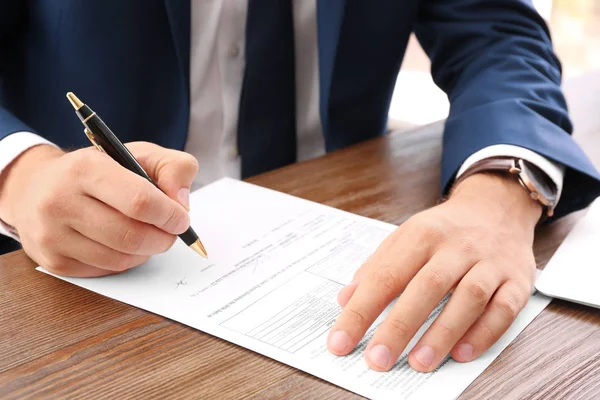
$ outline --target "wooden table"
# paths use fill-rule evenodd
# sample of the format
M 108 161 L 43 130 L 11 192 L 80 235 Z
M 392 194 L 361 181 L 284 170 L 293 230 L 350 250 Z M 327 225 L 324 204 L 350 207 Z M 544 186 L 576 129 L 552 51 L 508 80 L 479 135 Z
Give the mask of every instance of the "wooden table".
M 193 329 L 82 289 L 34 270 L 35 265 L 22 251 L 0 256 L 0 398 L 127 398 L 284 398 L 325 399 L 354 398 L 358 396 L 287 366 Z M 413 214 L 435 204 L 438 195 L 442 123 L 437 123 L 409 133 L 395 134 L 254 178 L 251 182 L 383 221 L 400 224 Z M 600 398 L 600 310 L 554 300 L 463 394 L 463 398 L 539 399 Z M 583 212 L 578 212 L 539 230 L 535 244 L 538 265 L 541 269 Z M 575 136 L 600 167 L 600 127 L 594 127 L 593 120 L 600 109 L 594 113 L 574 113 L 585 128 Z M 574 92 L 590 87 L 589 79 L 576 85 Z M 600 88 L 600 75 L 594 75 L 593 82 Z M 577 101 L 581 96 L 568 96 Z

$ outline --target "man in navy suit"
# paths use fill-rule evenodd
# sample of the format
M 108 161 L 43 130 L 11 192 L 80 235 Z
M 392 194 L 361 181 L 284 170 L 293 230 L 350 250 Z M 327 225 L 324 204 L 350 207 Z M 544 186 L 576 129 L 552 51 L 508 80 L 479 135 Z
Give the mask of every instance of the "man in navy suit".
M 410 353 L 408 362 L 418 371 L 432 371 L 447 354 L 462 363 L 477 358 L 503 334 L 526 303 L 534 281 L 535 263 L 532 251 L 534 228 L 544 214 L 553 219 L 586 206 L 600 193 L 599 175 L 570 136 L 572 128 L 560 88 L 561 72 L 546 27 L 529 0 L 269 0 L 188 2 L 183 0 L 36 0 L 32 1 L 0 0 L 0 216 L 4 236 L 18 239 L 29 256 L 55 273 L 74 276 L 99 276 L 127 270 L 168 249 L 189 224 L 187 212 L 190 190 L 223 176 L 246 177 L 384 134 L 388 105 L 409 36 L 413 29 L 432 62 L 432 75 L 452 103 L 445 129 L 441 190 L 449 198 L 443 204 L 414 216 L 395 231 L 356 273 L 354 281 L 339 293 L 342 312 L 329 334 L 328 347 L 335 355 L 349 354 L 387 304 L 402 292 L 398 301 L 364 352 L 370 368 L 381 371 L 390 369 L 435 306 L 454 287 L 451 301 Z M 71 90 L 90 103 L 125 142 L 166 194 L 91 148 L 63 95 Z M 531 184 L 520 186 L 515 171 Z M 540 191 L 535 201 L 528 191 Z

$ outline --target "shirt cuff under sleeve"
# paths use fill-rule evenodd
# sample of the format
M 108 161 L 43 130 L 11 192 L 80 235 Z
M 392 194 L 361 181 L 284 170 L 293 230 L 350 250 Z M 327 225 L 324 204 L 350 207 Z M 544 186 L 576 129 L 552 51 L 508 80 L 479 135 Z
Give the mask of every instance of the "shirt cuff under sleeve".
M 0 174 L 18 157 L 25 151 L 35 146 L 45 144 L 57 147 L 55 144 L 36 134 L 24 131 L 11 134 L 0 140 Z M 6 224 L 0 218 L 0 235 L 8 236 L 18 241 L 19 241 L 18 235 L 14 228 Z

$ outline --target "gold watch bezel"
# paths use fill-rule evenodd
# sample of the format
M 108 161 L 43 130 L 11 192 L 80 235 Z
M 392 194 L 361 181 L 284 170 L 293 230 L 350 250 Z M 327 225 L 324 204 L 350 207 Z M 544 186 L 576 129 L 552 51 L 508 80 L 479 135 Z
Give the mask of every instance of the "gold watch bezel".
M 517 176 L 519 182 L 523 188 L 527 190 L 531 199 L 541 204 L 546 210 L 546 214 L 551 218 L 554 214 L 555 202 L 548 198 L 542 193 L 538 189 L 535 182 L 524 172 L 523 160 L 519 159 L 520 160 L 513 159 L 509 173 Z

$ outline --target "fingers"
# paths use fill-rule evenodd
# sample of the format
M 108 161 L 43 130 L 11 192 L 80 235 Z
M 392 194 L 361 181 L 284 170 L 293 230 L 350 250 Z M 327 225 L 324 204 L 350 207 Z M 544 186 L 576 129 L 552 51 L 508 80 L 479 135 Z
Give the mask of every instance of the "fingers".
M 345 307 L 348 302 L 356 290 L 358 286 L 358 282 L 354 281 L 347 286 L 342 289 L 338 294 L 337 299 L 338 303 L 341 307 Z
M 441 251 L 435 254 L 432 258 L 416 275 L 406 288 L 390 312 L 375 333 L 365 352 L 366 361 L 372 369 L 383 371 L 390 369 L 395 363 L 410 341 L 421 327 L 427 318 L 448 292 L 460 279 L 472 265 L 469 261 L 455 257 L 450 253 Z M 430 359 L 432 354 L 423 354 Z
M 411 366 L 418 371 L 425 372 L 432 371 L 447 355 L 459 340 L 483 312 L 490 299 L 502 281 L 502 277 L 495 268 L 488 266 L 484 262 L 480 262 L 468 272 L 458 285 L 451 298 L 437 318 L 415 346 L 409 355 L 408 360 Z
M 187 210 L 189 187 L 197 171 L 196 162 L 187 155 L 146 143 L 139 145 L 140 154 L 145 155 L 146 169 L 167 187 L 170 182 L 177 191 L 171 190 L 171 198 L 149 181 L 124 168 L 105 154 L 89 148 L 62 154 L 52 162 L 45 163 L 45 168 L 32 175 L 28 185 L 36 190 L 23 190 L 27 195 L 21 196 L 24 204 L 15 225 L 19 230 L 24 249 L 42 265 L 58 274 L 72 276 L 100 276 L 129 269 L 146 261 L 150 255 L 165 251 L 173 244 L 177 236 L 189 228 L 190 222 Z
M 177 201 L 189 210 L 189 190 L 192 183 L 198 172 L 198 162 L 193 156 L 187 153 L 162 147 L 151 143 L 143 142 L 136 142 L 126 145 L 136 157 L 145 170 L 165 193 L 172 199 Z
M 51 263 L 39 263 L 43 266 L 50 272 L 60 276 L 83 278 L 91 278 L 112 275 L 116 274 L 118 272 L 95 268 L 75 260 L 63 257 Z
M 430 247 L 419 242 L 416 235 L 412 236 L 400 231 L 398 235 L 389 236 L 362 268 L 361 277 L 354 291 L 347 289 L 345 297 L 351 296 L 331 330 L 327 342 L 329 350 L 335 355 L 346 355 L 356 346 L 367 330 L 390 302 L 401 292 L 421 266 L 426 262 L 430 255 Z M 407 248 L 415 249 L 411 252 L 402 250 Z M 402 245 L 398 244 L 399 239 L 403 241 Z
M 29 256 L 48 271 L 60 276 L 77 277 L 98 277 L 116 274 L 116 271 L 98 268 L 89 265 L 82 262 L 66 256 L 55 251 L 55 247 L 41 247 L 30 236 L 26 235 L 22 237 L 23 247 Z M 64 233 L 60 233 L 61 237 Z
M 141 264 L 147 261 L 150 256 L 126 254 L 110 248 L 94 241 L 73 230 L 64 239 L 56 243 L 53 249 L 53 253 L 62 255 L 61 258 L 71 259 L 87 266 L 116 273 L 125 271 Z M 56 262 L 52 262 L 51 268 L 55 269 L 66 268 L 59 266 L 55 266 Z
M 82 195 L 80 211 L 74 218 L 70 218 L 66 223 L 79 233 L 88 238 L 103 245 L 123 253 L 138 255 L 153 255 L 167 251 L 174 243 L 176 236 L 167 233 L 151 225 L 132 219 L 103 203 L 95 199 Z
M 379 264 L 382 263 L 380 253 L 386 251 L 386 246 L 385 241 L 382 245 L 382 250 L 379 250 L 372 254 L 367 260 L 355 273 L 353 279 L 350 284 L 341 289 L 337 297 L 338 304 L 342 307 L 345 307 L 356 290 L 360 281 L 362 280 L 362 278 L 379 267 Z
M 81 164 L 81 171 L 77 171 L 81 188 L 84 193 L 101 201 L 129 217 L 155 226 L 170 234 L 180 234 L 186 231 L 190 224 L 189 216 L 185 208 L 171 199 L 148 181 L 124 168 L 103 154 L 99 154 L 93 162 L 97 164 L 92 168 L 88 163 Z
M 464 336 L 452 350 L 451 355 L 456 361 L 463 362 L 471 361 L 478 357 L 488 349 L 504 334 L 527 303 L 531 292 L 531 287 L 526 287 L 522 284 L 515 281 L 508 281 L 501 286 L 497 291 L 483 314 L 470 328 Z

